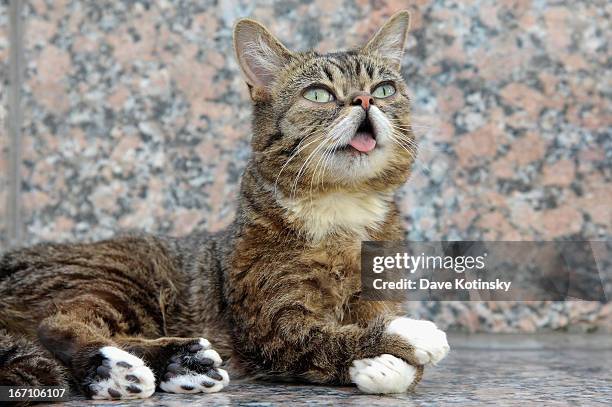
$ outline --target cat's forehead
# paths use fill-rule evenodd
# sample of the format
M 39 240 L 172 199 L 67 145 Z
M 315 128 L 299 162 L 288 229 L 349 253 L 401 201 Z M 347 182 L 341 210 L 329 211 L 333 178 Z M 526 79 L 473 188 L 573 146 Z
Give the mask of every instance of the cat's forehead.
M 372 84 L 387 80 L 395 80 L 400 79 L 398 73 L 389 67 L 385 59 L 370 55 L 363 54 L 356 51 L 345 51 L 320 54 L 312 52 L 301 55 L 300 61 L 292 70 L 291 77 L 303 85 L 309 85 L 313 83 L 323 83 L 333 88 L 342 94 L 357 90 L 367 90 Z

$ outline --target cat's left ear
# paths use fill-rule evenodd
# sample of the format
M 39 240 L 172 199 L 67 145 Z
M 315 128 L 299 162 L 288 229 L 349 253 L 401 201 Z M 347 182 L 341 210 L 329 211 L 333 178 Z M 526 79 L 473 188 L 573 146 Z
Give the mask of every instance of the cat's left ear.
M 234 48 L 238 62 L 248 85 L 256 90 L 260 89 L 265 91 L 275 78 L 281 67 L 290 61 L 292 55 L 262 24 L 250 19 L 241 19 L 235 24 L 233 34 Z M 253 89 L 250 90 L 253 96 Z
M 407 41 L 411 18 L 410 14 L 406 9 L 393 15 L 384 25 L 368 42 L 361 50 L 365 53 L 376 54 L 391 61 L 395 68 L 399 70 L 401 64 L 402 58 Z

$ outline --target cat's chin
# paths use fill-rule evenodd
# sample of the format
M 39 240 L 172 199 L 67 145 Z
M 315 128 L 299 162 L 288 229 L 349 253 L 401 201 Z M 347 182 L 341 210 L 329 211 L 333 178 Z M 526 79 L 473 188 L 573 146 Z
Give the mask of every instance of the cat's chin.
M 334 180 L 343 183 L 348 181 L 363 180 L 376 176 L 389 164 L 389 150 L 378 142 L 375 147 L 369 151 L 365 152 L 360 151 L 349 144 L 340 148 L 335 151 L 333 160 L 329 160 L 327 164 L 328 169 L 325 173 L 336 179 Z

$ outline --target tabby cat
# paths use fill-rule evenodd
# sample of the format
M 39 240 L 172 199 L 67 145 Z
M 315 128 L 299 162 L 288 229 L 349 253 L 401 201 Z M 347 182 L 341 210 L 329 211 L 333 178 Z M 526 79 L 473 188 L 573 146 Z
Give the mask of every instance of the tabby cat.
M 438 363 L 449 351 L 446 335 L 431 322 L 396 316 L 400 308 L 396 303 L 360 300 L 360 242 L 364 240 L 401 240 L 404 236 L 393 194 L 409 177 L 414 153 L 407 88 L 399 72 L 409 27 L 409 13 L 404 11 L 394 15 L 362 49 L 334 53 L 290 52 L 259 23 L 245 18 L 234 26 L 234 48 L 253 102 L 252 155 L 243 175 L 236 218 L 230 228 L 217 234 L 198 233 L 182 238 L 143 235 L 122 237 L 90 244 L 42 244 L 9 252 L 0 258 L 0 385 L 75 385 L 87 396 L 94 399 L 148 398 L 157 390 L 176 393 L 216 392 L 228 385 L 230 376 L 302 381 L 323 384 L 346 385 L 353 383 L 366 393 L 404 393 L 420 380 L 425 365 Z

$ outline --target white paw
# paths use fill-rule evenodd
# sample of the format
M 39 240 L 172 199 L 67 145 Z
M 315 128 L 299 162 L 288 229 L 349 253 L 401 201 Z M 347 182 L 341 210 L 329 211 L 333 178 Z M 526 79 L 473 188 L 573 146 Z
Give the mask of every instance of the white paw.
M 352 366 L 349 369 L 351 379 L 362 392 L 373 394 L 386 394 L 403 393 L 407 391 L 415 379 L 417 372 L 415 367 L 396 357 L 388 354 L 384 354 L 374 358 L 363 359 L 354 361 Z
M 89 386 L 91 398 L 96 399 L 137 399 L 150 397 L 155 392 L 155 378 L 152 371 L 147 367 L 141 359 L 114 346 L 107 346 L 100 349 L 99 352 L 102 358 L 101 364 L 97 367 L 95 378 Z
M 215 369 L 221 377 L 221 380 L 211 378 L 210 375 L 193 373 L 176 376 L 161 383 L 160 387 L 163 391 L 173 393 L 211 393 L 218 392 L 229 384 L 229 375 L 224 369 Z
M 160 387 L 164 392 L 179 393 L 212 393 L 220 391 L 229 384 L 229 376 L 227 372 L 219 367 L 222 363 L 222 359 L 216 351 L 212 349 L 210 343 L 206 339 L 200 338 L 198 342 L 190 346 L 182 353 L 175 355 L 171 358 L 162 382 L 160 383 Z
M 387 327 L 386 332 L 390 334 L 396 334 L 400 336 L 415 348 L 415 355 L 420 364 L 426 365 L 429 364 L 436 364 L 448 354 L 450 347 L 447 341 L 446 335 L 442 330 L 438 329 L 433 322 L 424 320 L 418 320 L 401 317 L 393 320 Z

